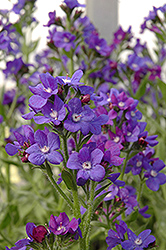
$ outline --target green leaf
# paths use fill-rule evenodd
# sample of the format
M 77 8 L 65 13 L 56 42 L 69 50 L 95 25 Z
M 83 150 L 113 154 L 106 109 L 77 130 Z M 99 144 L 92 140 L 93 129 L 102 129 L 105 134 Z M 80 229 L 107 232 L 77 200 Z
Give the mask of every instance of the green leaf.
M 73 179 L 73 177 L 67 170 L 63 169 L 61 175 L 61 176 L 64 181 L 66 185 L 69 190 L 71 189 L 72 190 L 77 190 L 77 187 Z
M 11 221 L 11 217 L 9 212 L 7 211 L 3 219 L 0 224 L 0 228 L 1 230 L 5 228 L 9 225 Z
M 139 100 L 145 93 L 146 89 L 146 85 L 149 81 L 148 80 L 150 73 L 149 73 L 144 77 L 146 78 L 143 78 L 138 88 L 135 96 L 134 97 L 134 98 Z
M 138 210 L 137 210 L 133 212 L 128 216 L 127 217 L 125 220 L 126 223 L 128 223 L 132 222 L 136 220 L 138 216 Z
M 111 182 L 107 184 L 98 189 L 95 193 L 95 197 L 106 188 L 112 184 L 112 182 Z
M 49 57 L 48 59 L 61 62 L 61 59 L 54 57 Z
M 93 221 L 92 220 L 91 225 L 99 228 L 102 227 L 106 229 L 110 229 L 110 228 L 107 224 L 97 221 Z
M 94 202 L 94 210 L 98 209 L 97 208 L 103 200 L 107 194 L 108 194 L 111 192 L 107 192 L 103 194 L 96 198 Z
M 159 78 L 157 79 L 158 85 L 162 93 L 163 97 L 163 98 L 165 101 L 166 103 L 166 83 L 165 83 L 160 79 Z
M 12 25 L 16 28 L 16 30 L 21 36 L 23 36 L 22 30 L 22 26 L 21 23 L 16 23 Z

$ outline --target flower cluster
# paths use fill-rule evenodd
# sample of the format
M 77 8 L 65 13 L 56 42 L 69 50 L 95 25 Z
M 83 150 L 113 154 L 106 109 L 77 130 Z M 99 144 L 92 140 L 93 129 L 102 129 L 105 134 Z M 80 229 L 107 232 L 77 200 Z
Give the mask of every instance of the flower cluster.
M 30 54 L 35 51 L 38 41 L 26 44 L 26 35 L 33 30 L 37 23 L 33 15 L 36 1 L 20 0 L 10 10 L 20 17 L 15 24 L 10 23 L 9 14 L 4 10 L 0 12 L 2 30 L 0 32 L 0 49 L 7 65 L 3 70 L 6 79 L 11 79 L 15 84 L 15 88 L 2 91 L 3 95 L 0 112 L 0 121 L 5 139 L 2 146 L 2 160 L 7 166 L 6 177 L 0 172 L 5 184 L 8 208 L 0 227 L 3 231 L 13 220 L 14 226 L 22 215 L 31 216 L 35 223 L 27 222 L 25 217 L 27 238 L 18 239 L 18 235 L 15 236 L 16 245 L 10 248 L 6 245 L 12 240 L 5 241 L 6 250 L 47 249 L 62 249 L 78 243 L 82 250 L 90 249 L 90 239 L 101 240 L 103 246 L 109 250 L 117 246 L 127 250 L 141 250 L 155 247 L 156 235 L 154 223 L 147 223 L 158 218 L 154 210 L 155 217 L 148 213 L 150 201 L 159 193 L 164 201 L 164 193 L 162 185 L 166 184 L 165 165 L 165 155 L 155 150 L 158 146 L 158 137 L 161 147 L 165 144 L 165 129 L 159 124 L 165 124 L 165 111 L 166 105 L 164 99 L 166 91 L 165 84 L 162 79 L 162 68 L 166 55 L 163 44 L 166 31 L 162 22 L 165 18 L 166 6 L 153 9 L 141 27 L 143 33 L 146 28 L 155 33 L 159 40 L 158 61 L 154 61 L 149 52 L 147 46 L 136 38 L 134 47 L 131 42 L 134 38 L 130 27 L 126 32 L 120 26 L 114 34 L 111 44 L 101 37 L 89 19 L 83 12 L 84 5 L 80 4 L 77 0 L 64 0 L 60 7 L 64 13 L 64 18 L 57 17 L 56 11 L 49 12 L 49 22 L 43 26 L 49 31 L 47 47 L 35 56 L 35 62 L 30 63 Z M 24 190 L 18 192 L 19 202 L 15 205 L 13 188 L 10 190 L 10 166 L 16 166 L 25 180 L 18 186 Z M 145 230 L 136 235 L 133 231 L 137 227 L 141 227 L 142 222 Z M 125 61 L 121 61 L 121 54 L 124 50 L 129 51 Z M 47 219 L 50 215 L 49 224 L 36 226 L 40 218 L 43 224 Z M 30 210 L 30 212 L 20 210 L 22 204 Z M 10 162 L 3 157 L 7 153 L 11 158 Z M 35 200 L 34 204 L 29 201 L 24 203 L 26 199 Z M 9 125 L 13 127 L 8 135 Z M 103 241 L 103 231 L 107 238 Z M 40 205 L 36 213 L 36 204 Z M 158 13 L 163 14 L 161 20 Z M 42 175 L 38 176 L 39 168 Z M 151 111 L 151 116 L 147 115 Z

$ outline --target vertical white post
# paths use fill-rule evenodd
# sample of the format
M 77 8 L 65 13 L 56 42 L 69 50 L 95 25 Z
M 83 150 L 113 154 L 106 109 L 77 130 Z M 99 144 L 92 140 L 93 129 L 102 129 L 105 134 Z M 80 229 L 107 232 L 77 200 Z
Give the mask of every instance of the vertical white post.
M 90 19 L 99 32 L 101 38 L 105 38 L 109 44 L 112 40 L 113 36 L 113 34 L 116 30 L 118 26 L 118 0 L 86 0 L 86 9 L 87 15 Z

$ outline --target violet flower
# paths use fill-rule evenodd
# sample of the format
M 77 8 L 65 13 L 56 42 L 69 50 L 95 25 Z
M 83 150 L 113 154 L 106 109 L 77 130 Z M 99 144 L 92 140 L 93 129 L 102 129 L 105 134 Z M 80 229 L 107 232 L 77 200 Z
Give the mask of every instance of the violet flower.
M 49 228 L 50 232 L 51 232 L 56 235 L 64 235 L 68 233 L 69 234 L 74 235 L 74 239 L 78 239 L 79 235 L 82 239 L 82 234 L 80 229 L 79 226 L 81 219 L 79 219 L 73 218 L 70 222 L 69 219 L 65 212 L 62 212 L 58 217 L 51 215 L 49 223 Z
M 64 102 L 56 95 L 55 94 L 54 104 L 48 101 L 41 109 L 41 113 L 45 116 L 34 116 L 34 121 L 38 124 L 40 124 L 52 122 L 56 125 L 59 125 L 61 121 L 65 118 L 66 114 L 66 111 L 64 106 Z
M 133 233 L 130 229 L 127 229 L 128 239 L 121 243 L 121 246 L 126 250 L 142 250 L 148 247 L 150 243 L 152 243 L 156 240 L 154 236 L 149 234 L 151 233 L 151 230 L 149 229 L 145 230 L 138 235 L 138 236 Z
M 146 170 L 145 175 L 144 173 L 145 178 L 149 178 L 146 181 L 146 183 L 147 187 L 153 191 L 158 191 L 159 188 L 161 184 L 162 185 L 166 183 L 166 175 L 163 173 L 159 173 L 159 171 L 161 171 L 165 166 L 164 162 L 161 160 L 157 160 L 151 163 L 153 164 L 148 166 L 150 167 L 146 168 Z
M 47 160 L 51 163 L 56 165 L 61 163 L 63 160 L 63 158 L 61 154 L 57 151 L 60 147 L 60 140 L 58 135 L 53 132 L 49 132 L 47 135 L 43 132 L 45 131 L 37 130 L 35 133 L 34 138 L 36 143 L 29 147 L 26 151 L 29 155 L 28 160 L 33 164 L 37 165 L 41 165 Z
M 106 124 L 107 120 L 108 120 L 108 116 L 103 114 L 98 117 L 96 117 L 95 113 L 90 108 L 87 104 L 83 108 L 82 105 L 81 100 L 77 98 L 74 98 L 70 100 L 68 104 L 68 108 L 70 112 L 68 116 L 67 120 L 65 120 L 64 125 L 65 129 L 70 131 L 72 132 L 76 132 L 80 129 L 83 135 L 87 135 L 89 132 L 89 131 L 93 133 L 94 134 L 100 134 L 101 132 L 101 125 Z
M 5 147 L 6 152 L 11 156 L 12 156 L 18 153 L 18 151 L 25 151 L 26 148 L 35 143 L 34 136 L 34 132 L 32 128 L 28 125 L 22 125 L 23 131 L 22 133 L 16 132 L 18 131 L 13 132 L 14 135 L 17 141 L 12 142 L 15 144 L 9 143 L 7 143 L 7 145 Z
M 76 38 L 77 37 L 69 32 L 65 31 L 62 32 L 58 31 L 56 32 L 55 32 L 52 39 L 54 43 L 55 46 L 59 48 L 63 48 L 64 50 L 68 52 L 69 51 L 73 48 L 73 49 L 75 48 L 75 44 L 74 41 Z
M 71 9 L 75 8 L 76 7 L 84 7 L 87 5 L 83 4 L 78 4 L 80 3 L 76 0 L 64 0 L 64 3 Z
M 75 170 L 74 169 L 78 170 L 77 175 L 77 185 L 82 186 L 86 183 L 88 179 L 99 182 L 100 181 L 104 178 L 105 174 L 105 170 L 103 166 L 100 164 L 103 157 L 103 152 L 99 149 L 98 148 L 90 152 L 90 149 L 86 147 L 83 147 L 79 152 L 75 152 L 72 154 L 71 154 L 67 163 L 67 168 L 71 169 Z
M 121 244 L 124 239 L 124 234 L 126 233 L 127 227 L 126 223 L 122 221 L 120 221 L 120 225 L 119 225 L 116 223 L 115 222 L 116 232 L 114 230 L 110 229 L 108 232 L 108 237 L 106 237 L 106 243 L 110 246 L 108 246 L 107 250 L 110 250 L 117 245 Z
M 57 76 L 58 81 L 59 79 L 59 84 L 64 85 L 72 86 L 77 88 L 78 86 L 79 85 L 83 83 L 80 82 L 80 78 L 81 79 L 83 75 L 83 71 L 81 70 L 77 70 L 77 72 L 76 70 L 71 78 L 69 76 L 68 78 L 68 74 L 65 78 L 65 76 Z
M 47 99 L 53 95 L 57 94 L 58 91 L 57 78 L 54 78 L 51 74 L 47 72 L 48 73 L 43 73 L 39 76 L 42 83 L 43 84 L 38 84 L 38 85 L 34 87 L 31 86 L 29 87 L 30 91 L 35 95 L 30 97 L 29 102 L 31 107 L 39 109 L 43 107 L 47 102 Z

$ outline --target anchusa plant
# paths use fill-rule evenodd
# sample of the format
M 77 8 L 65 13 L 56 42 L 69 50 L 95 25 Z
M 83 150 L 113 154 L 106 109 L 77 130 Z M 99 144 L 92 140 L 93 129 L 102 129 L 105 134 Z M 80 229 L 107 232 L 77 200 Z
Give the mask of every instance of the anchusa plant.
M 0 110 L 1 136 L 2 142 L 0 156 L 3 165 L 0 174 L 0 182 L 2 186 L 2 201 L 0 220 L 0 240 L 6 250 L 47 249 L 51 250 L 67 249 L 78 249 L 82 250 L 95 249 L 117 249 L 134 250 L 155 249 L 161 245 L 160 249 L 164 249 L 165 243 L 161 239 L 166 226 L 164 216 L 166 175 L 165 174 L 165 156 L 163 152 L 165 133 L 165 84 L 162 78 L 162 72 L 165 58 L 164 50 L 165 28 L 164 23 L 166 7 L 154 8 L 141 27 L 142 33 L 146 28 L 155 33 L 158 40 L 157 61 L 153 60 L 147 46 L 137 39 L 135 45 L 131 45 L 134 38 L 130 28 L 124 32 L 121 26 L 114 34 L 112 43 L 108 44 L 99 34 L 94 26 L 83 12 L 84 5 L 80 4 L 77 0 L 64 0 L 61 6 L 65 17 L 57 17 L 55 11 L 49 13 L 49 22 L 43 26 L 48 29 L 47 47 L 39 53 L 35 54 L 33 62 L 30 61 L 30 54 L 35 52 L 38 41 L 26 43 L 27 29 L 31 33 L 38 23 L 33 17 L 36 1 L 20 0 L 8 11 L 4 10 L 0 11 L 2 28 L 0 32 L 1 50 L 1 59 L 5 61 L 7 67 L 2 69 L 6 79 L 10 79 L 16 86 L 12 89 L 2 88 L 2 94 Z M 11 11 L 18 15 L 18 20 L 15 24 L 10 23 L 10 15 Z M 129 52 L 127 58 L 122 62 L 120 54 L 125 51 Z M 16 171 L 15 179 L 12 179 L 12 171 Z M 26 239 L 23 229 L 26 224 Z M 159 13 L 164 14 L 160 18 Z

